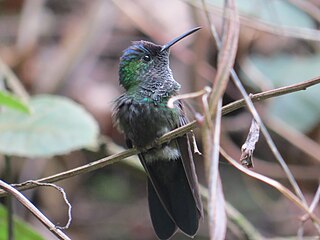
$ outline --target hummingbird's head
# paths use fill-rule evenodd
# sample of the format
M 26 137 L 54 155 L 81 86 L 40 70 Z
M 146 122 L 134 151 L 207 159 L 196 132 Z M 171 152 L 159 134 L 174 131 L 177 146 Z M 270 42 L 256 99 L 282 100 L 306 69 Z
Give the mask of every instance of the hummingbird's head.
M 161 51 L 162 46 L 146 41 L 134 41 L 130 47 L 125 50 L 120 60 L 120 67 L 119 71 L 120 83 L 126 90 L 133 88 L 146 81 L 152 77 L 160 76 L 163 74 L 170 72 L 169 67 L 169 51 Z
M 125 50 L 123 54 L 120 59 L 119 77 L 120 83 L 126 90 L 134 89 L 138 86 L 148 81 L 158 79 L 173 79 L 172 73 L 169 67 L 169 50 L 171 46 L 185 37 L 200 29 L 199 27 L 193 29 L 174 39 L 168 43 L 162 46 L 146 41 L 137 41 L 133 42 L 131 46 Z

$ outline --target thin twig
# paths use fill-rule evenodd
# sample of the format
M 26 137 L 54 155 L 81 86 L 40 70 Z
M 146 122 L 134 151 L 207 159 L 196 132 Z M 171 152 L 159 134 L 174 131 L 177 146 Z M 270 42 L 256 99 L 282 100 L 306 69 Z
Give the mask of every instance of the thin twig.
M 211 92 L 211 88 L 209 87 L 205 87 L 205 88 L 199 91 L 191 93 L 184 94 L 180 94 L 176 96 L 171 97 L 168 101 L 167 106 L 170 108 L 174 108 L 174 102 L 178 100 L 187 99 L 196 98 L 201 96 L 205 94 L 207 94 Z
M 208 155 L 209 167 L 209 174 L 208 178 L 209 186 L 209 193 L 208 204 L 209 216 L 210 238 L 213 239 L 225 239 L 226 230 L 227 226 L 227 222 L 225 210 L 225 201 L 223 193 L 222 188 L 221 180 L 219 172 L 219 151 L 220 145 L 221 123 L 221 114 L 222 100 L 221 97 L 218 103 L 217 110 L 215 116 L 214 129 L 207 129 L 205 125 L 203 132 L 207 132 L 206 134 L 213 137 L 210 141 L 209 144 L 214 146 L 207 146 L 209 151 Z
M 93 171 L 114 163 L 128 157 L 139 153 L 139 151 L 135 149 L 130 149 L 120 153 L 109 156 L 79 167 L 71 169 L 67 171 L 63 172 L 43 178 L 34 181 L 41 183 L 50 183 L 55 182 L 76 176 L 82 174 Z M 35 188 L 37 185 L 33 183 L 27 185 L 26 186 L 24 181 L 23 183 L 17 184 L 15 184 L 11 185 L 15 187 L 19 190 L 23 190 Z M 0 197 L 6 195 L 6 193 L 2 191 L 0 191 Z
M 69 201 L 68 202 L 67 196 L 63 188 L 51 183 L 43 183 L 31 180 L 29 180 L 25 182 L 24 181 L 23 185 L 34 184 L 38 186 L 43 186 L 55 188 L 57 190 L 61 193 L 65 203 L 67 204 L 68 208 L 68 220 L 65 226 L 54 226 L 58 229 L 68 229 L 71 223 L 72 219 L 72 206 Z
M 320 206 L 317 204 L 319 204 L 320 198 L 320 184 L 319 184 L 313 200 L 310 206 L 310 211 L 314 211 L 316 207 L 316 206 Z M 306 215 L 302 217 L 302 221 L 306 221 L 309 217 L 310 216 Z
M 54 182 L 66 179 L 98 169 L 119 161 L 123 159 L 136 154 L 139 153 L 137 149 L 130 149 L 123 152 L 116 154 L 100 159 L 88 164 L 63 172 L 43 178 L 42 178 L 35 181 L 42 182 Z M 261 101 L 270 98 L 278 96 L 283 95 L 297 91 L 304 90 L 307 88 L 320 83 L 320 77 L 311 80 L 302 82 L 297 84 L 287 86 L 252 95 L 251 98 L 253 102 Z M 189 132 L 197 127 L 197 121 L 192 121 L 184 126 L 176 129 L 170 132 L 165 134 L 160 138 L 158 142 L 161 143 L 167 142 L 173 139 L 183 135 Z M 243 99 L 234 102 L 222 107 L 222 115 L 225 115 L 231 112 L 241 108 L 245 106 L 245 102 Z M 33 184 L 26 186 L 20 186 L 20 184 L 13 185 L 20 190 L 32 189 L 37 186 Z M 8 194 L 4 191 L 0 191 L 0 197 L 6 196 Z
M 40 211 L 23 195 L 17 190 L 13 187 L 5 182 L 1 180 L 0 181 L 0 188 L 1 188 L 9 194 L 16 198 L 19 202 L 27 208 L 41 223 L 45 225 L 47 229 L 48 229 L 57 237 L 62 240 L 69 240 L 71 239 L 60 230 L 56 228 L 54 224 Z
M 282 120 L 273 117 L 271 118 L 267 118 L 266 121 L 267 126 L 273 131 L 297 148 L 304 152 L 305 154 L 310 156 L 317 161 L 320 162 L 320 146 L 318 143 L 294 128 L 284 123 Z
M 229 163 L 230 163 L 239 170 L 250 176 L 268 184 L 276 189 L 297 206 L 309 215 L 311 219 L 320 224 L 320 219 L 310 210 L 308 206 L 304 206 L 306 205 L 294 194 L 287 188 L 278 182 L 272 179 L 258 173 L 252 171 L 244 167 L 235 160 L 228 155 L 222 148 L 220 148 L 220 152 Z

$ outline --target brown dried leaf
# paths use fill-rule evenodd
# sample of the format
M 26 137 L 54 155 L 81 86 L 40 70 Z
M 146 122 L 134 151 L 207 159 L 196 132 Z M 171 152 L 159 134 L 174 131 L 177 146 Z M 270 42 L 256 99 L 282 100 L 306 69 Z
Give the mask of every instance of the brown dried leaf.
M 244 144 L 242 145 L 241 149 L 242 155 L 241 153 L 240 161 L 242 164 L 243 165 L 249 168 L 253 168 L 254 167 L 253 160 L 253 154 L 255 147 L 256 143 L 257 143 L 259 138 L 260 128 L 256 121 L 253 119 L 251 123 L 251 126 L 246 140 Z

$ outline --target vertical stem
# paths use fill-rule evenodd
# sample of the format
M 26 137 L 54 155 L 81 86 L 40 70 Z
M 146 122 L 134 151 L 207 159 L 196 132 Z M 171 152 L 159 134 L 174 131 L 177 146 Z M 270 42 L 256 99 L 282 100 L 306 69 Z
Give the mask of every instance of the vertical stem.
M 7 215 L 7 239 L 10 240 L 14 240 L 14 229 L 13 214 L 12 199 L 11 195 L 9 195 L 6 197 Z M 11 163 L 11 159 L 9 156 L 5 155 L 5 177 L 7 182 L 11 183 L 12 181 Z

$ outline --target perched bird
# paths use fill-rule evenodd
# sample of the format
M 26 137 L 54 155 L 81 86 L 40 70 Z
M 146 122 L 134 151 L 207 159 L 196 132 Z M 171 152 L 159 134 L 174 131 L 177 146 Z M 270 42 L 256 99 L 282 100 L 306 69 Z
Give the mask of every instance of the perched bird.
M 125 93 L 115 100 L 115 104 L 113 117 L 115 125 L 124 133 L 128 147 L 135 147 L 141 151 L 139 158 L 148 176 L 148 199 L 151 218 L 155 232 L 159 239 L 168 239 L 179 229 L 184 233 L 191 237 L 195 235 L 199 226 L 199 220 L 203 214 L 202 205 L 198 189 L 198 182 L 195 170 L 188 134 L 149 150 L 145 149 L 164 134 L 174 129 L 185 125 L 188 121 L 183 110 L 183 104 L 178 100 L 172 109 L 167 106 L 168 100 L 173 96 L 177 95 L 181 85 L 174 80 L 169 64 L 169 53 L 170 47 L 182 39 L 201 28 L 194 28 L 162 46 L 146 41 L 134 41 L 130 47 L 126 49 L 120 59 L 119 78 L 120 84 L 125 88 Z

